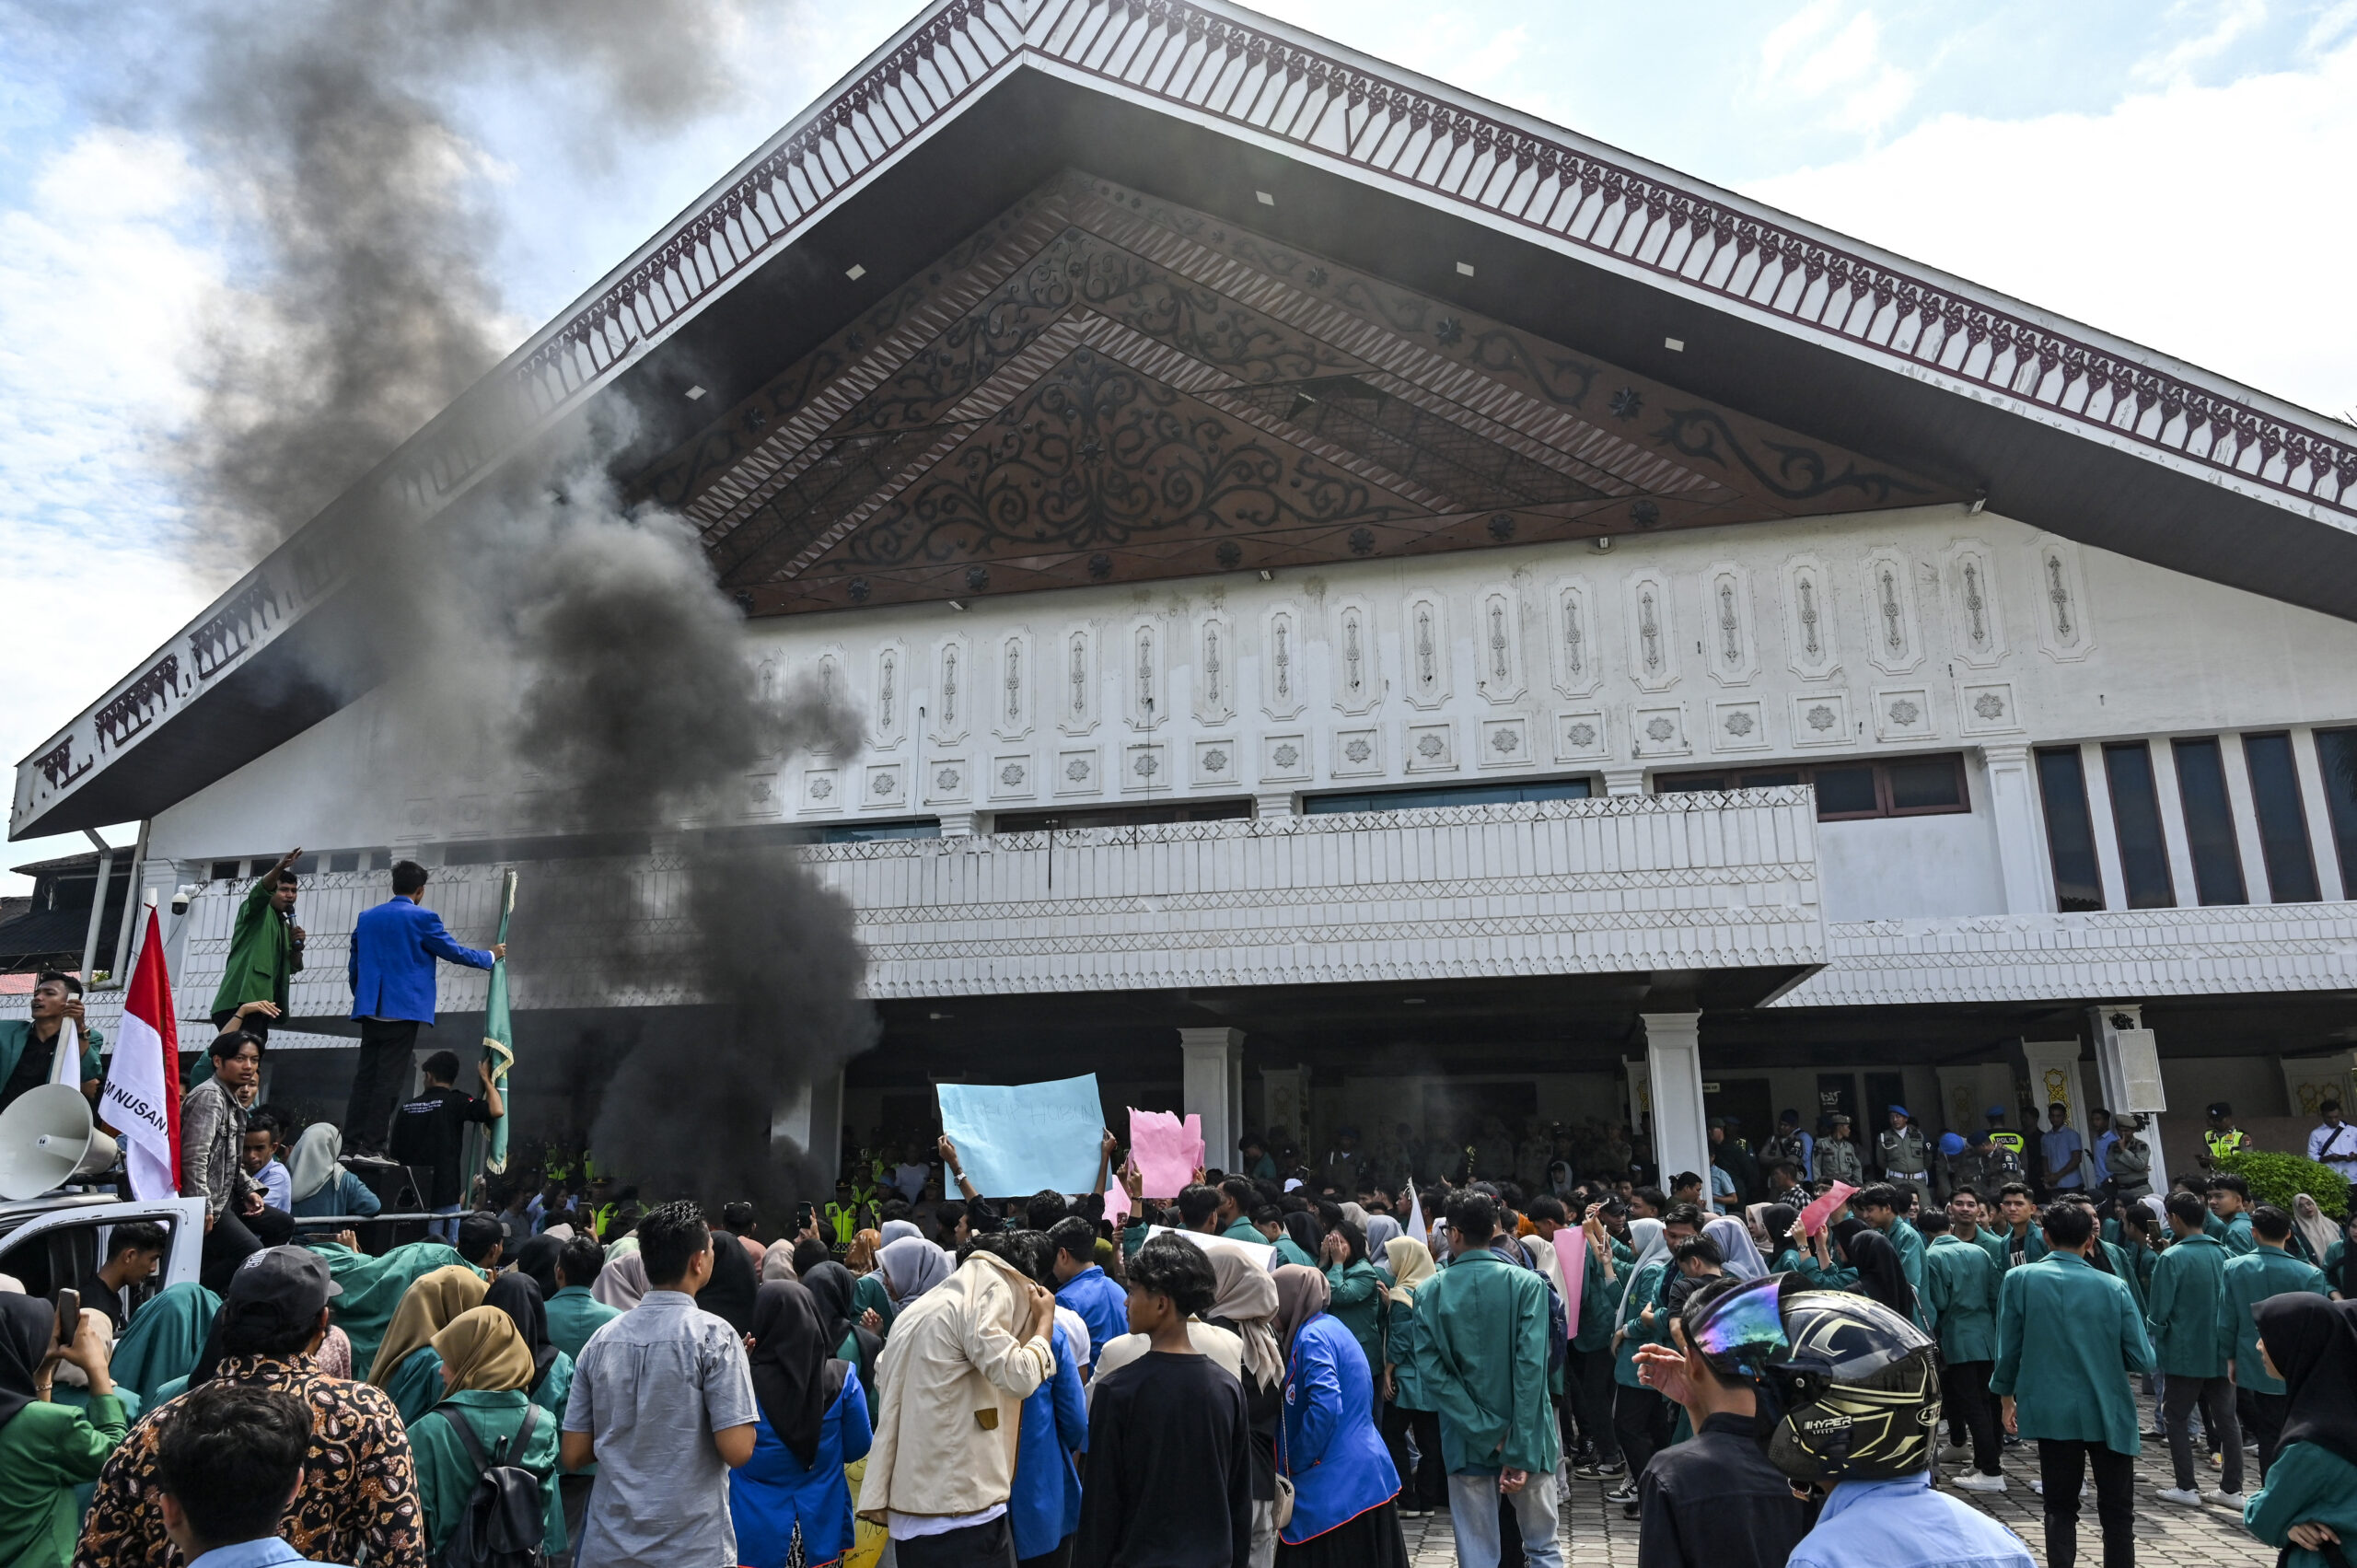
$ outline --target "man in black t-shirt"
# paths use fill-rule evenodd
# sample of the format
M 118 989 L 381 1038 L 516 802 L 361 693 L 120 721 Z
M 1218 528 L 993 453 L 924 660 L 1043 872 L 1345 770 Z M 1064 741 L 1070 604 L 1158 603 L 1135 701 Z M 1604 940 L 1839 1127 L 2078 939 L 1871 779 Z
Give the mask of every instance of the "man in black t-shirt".
M 462 1133 L 467 1123 L 486 1125 L 503 1117 L 505 1109 L 486 1061 L 477 1063 L 485 1096 L 479 1100 L 452 1087 L 459 1070 L 459 1057 L 442 1050 L 424 1063 L 424 1091 L 396 1110 L 388 1144 L 389 1155 L 396 1163 L 432 1168 L 425 1192 L 427 1206 L 441 1214 L 455 1216 L 460 1210 L 467 1174 L 460 1169 Z M 430 1236 L 454 1245 L 458 1224 L 454 1218 L 429 1225 Z

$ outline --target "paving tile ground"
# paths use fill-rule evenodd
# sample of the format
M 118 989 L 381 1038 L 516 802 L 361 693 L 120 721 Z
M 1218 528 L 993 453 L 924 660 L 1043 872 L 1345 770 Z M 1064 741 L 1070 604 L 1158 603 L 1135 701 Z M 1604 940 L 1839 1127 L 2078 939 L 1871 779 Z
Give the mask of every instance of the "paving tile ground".
M 2277 1554 L 2243 1530 L 2238 1512 L 2212 1504 L 2193 1509 L 2160 1501 L 2156 1491 L 2173 1485 L 2165 1444 L 2147 1438 L 2137 1463 L 2136 1528 L 2138 1562 L 2164 1568 L 2271 1568 Z M 1568 1568 L 1636 1568 L 1639 1526 L 1602 1498 L 1606 1483 L 1574 1481 L 1561 1508 L 1562 1534 Z M 2035 1444 L 2006 1448 L 2003 1463 L 2009 1488 L 2003 1495 L 1948 1491 L 1995 1518 L 2023 1539 L 2034 1559 L 2045 1568 L 2041 1499 L 2029 1483 L 2038 1474 Z M 1411 1561 L 1419 1568 L 1453 1568 L 1457 1559 L 1446 1511 L 1428 1519 L 1402 1521 Z M 2079 1555 L 2080 1568 L 2094 1568 L 2101 1562 L 2101 1536 L 2091 1495 L 2082 1500 Z M 2217 1489 L 2219 1469 L 2201 1462 L 2200 1485 L 2206 1492 Z M 2247 1488 L 2258 1489 L 2256 1455 L 2246 1453 Z M 2153 1428 L 2151 1400 L 2141 1400 L 2144 1429 Z M 1943 1476 L 1955 1474 L 1955 1467 L 1943 1467 Z

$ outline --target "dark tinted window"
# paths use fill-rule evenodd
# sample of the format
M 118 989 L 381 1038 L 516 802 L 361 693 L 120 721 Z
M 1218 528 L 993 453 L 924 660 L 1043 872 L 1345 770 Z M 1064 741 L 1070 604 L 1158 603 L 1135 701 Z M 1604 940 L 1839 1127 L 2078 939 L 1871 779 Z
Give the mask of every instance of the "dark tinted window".
M 2357 899 L 2357 729 L 2317 730 L 2315 737 L 2321 779 L 2342 879 L 2342 897 Z
M 2198 900 L 2203 905 L 2247 903 L 2219 741 L 2212 738 L 2172 742 L 2189 849 L 2194 865 Z
M 330 854 L 328 868 L 331 872 L 356 872 L 359 868 L 360 852 L 339 852 Z
M 2176 903 L 2149 747 L 2141 742 L 2106 745 L 2104 754 L 2129 908 L 2170 907 Z
M 2058 908 L 2064 912 L 2101 911 L 2105 907 L 2081 756 L 2078 747 L 2038 749 L 2036 759 L 2054 873 Z
M 1880 805 L 1872 765 L 1819 769 L 1813 771 L 1820 819 L 1879 814 Z
M 1729 787 L 1725 775 L 1713 773 L 1659 774 L 1655 781 L 1655 794 L 1688 793 L 1721 790 Z
M 229 881 L 238 879 L 238 863 L 235 861 L 216 861 L 210 865 L 210 880 Z
M 1963 782 L 1954 759 L 1946 757 L 1894 761 L 1886 765 L 1893 813 L 1957 808 L 1964 805 Z
M 1193 821 L 1245 819 L 1252 816 L 1252 803 L 1248 797 L 1213 800 L 1165 802 L 1149 805 L 999 813 L 992 819 L 994 833 L 1110 827 L 1156 825 Z
M 1884 816 L 1969 812 L 1960 755 L 1944 754 L 1809 767 L 1793 766 L 1731 772 L 1683 772 L 1656 774 L 1653 784 L 1655 794 L 1815 785 L 1819 819 L 1854 819 Z
M 2278 903 L 2316 901 L 2321 898 L 2289 734 L 2244 736 L 2243 744 L 2271 901 Z
M 1589 797 L 1593 791 L 1586 778 L 1510 784 L 1420 788 L 1308 796 L 1303 802 L 1305 814 L 1330 814 Z
M 1755 788 L 1794 786 L 1802 783 L 1804 775 L 1797 770 L 1779 772 L 1747 772 L 1741 774 L 1738 781 L 1739 787 Z

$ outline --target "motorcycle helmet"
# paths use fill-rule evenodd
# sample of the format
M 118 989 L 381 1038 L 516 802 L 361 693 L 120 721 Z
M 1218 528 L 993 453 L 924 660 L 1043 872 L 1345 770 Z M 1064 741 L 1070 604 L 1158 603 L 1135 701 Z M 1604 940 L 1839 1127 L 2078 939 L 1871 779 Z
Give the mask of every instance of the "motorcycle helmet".
M 1925 1471 L 1932 1466 L 1942 1410 L 1934 1342 L 1903 1316 L 1864 1295 L 1790 1288 L 1778 1293 L 1785 1345 L 1767 1355 L 1761 1378 L 1778 1417 L 1769 1443 L 1769 1458 L 1787 1476 L 1806 1485 L 1850 1480 L 1890 1480 Z

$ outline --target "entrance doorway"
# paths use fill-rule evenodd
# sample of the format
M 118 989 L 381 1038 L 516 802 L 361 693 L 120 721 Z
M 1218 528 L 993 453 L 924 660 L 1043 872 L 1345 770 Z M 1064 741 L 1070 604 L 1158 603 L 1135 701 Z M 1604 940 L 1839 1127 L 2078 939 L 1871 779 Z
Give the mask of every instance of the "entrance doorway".
M 1707 1077 L 1703 1085 L 1706 1118 L 1725 1118 L 1731 1124 L 1729 1137 L 1740 1137 L 1754 1153 L 1775 1132 L 1776 1117 L 1771 1079 L 1763 1078 Z

